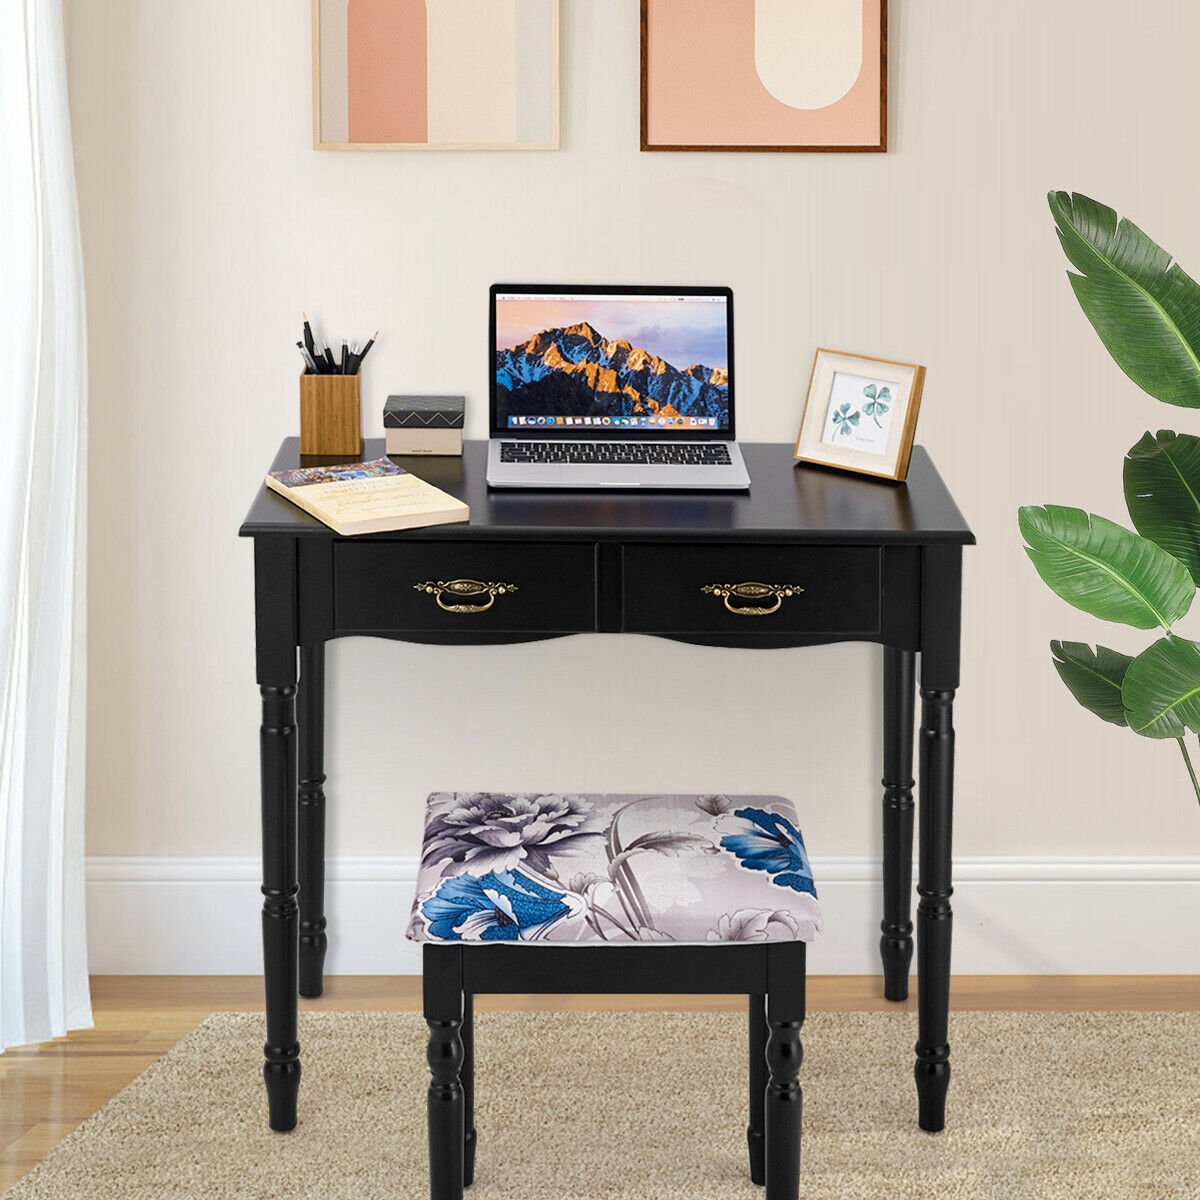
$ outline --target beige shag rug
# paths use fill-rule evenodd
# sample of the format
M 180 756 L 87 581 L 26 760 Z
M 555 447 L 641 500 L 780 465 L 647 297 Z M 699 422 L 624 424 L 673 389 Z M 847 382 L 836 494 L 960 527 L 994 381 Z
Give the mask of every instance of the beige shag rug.
M 813 1014 L 805 1026 L 803 1200 L 1196 1200 L 1200 1195 L 1200 1014 L 954 1014 L 954 1069 L 946 1133 L 932 1137 L 917 1130 L 911 1071 L 915 1018 L 902 1014 Z M 256 1014 L 215 1014 L 99 1111 L 6 1195 L 12 1200 L 426 1200 L 424 1025 L 416 1014 L 327 1014 L 302 1015 L 303 1072 L 300 1125 L 289 1136 L 269 1133 L 259 1069 L 262 1025 Z M 745 1143 L 744 1019 L 736 1013 L 483 1014 L 477 1015 L 477 1124 L 480 1140 L 473 1200 L 751 1200 L 762 1195 L 748 1180 Z

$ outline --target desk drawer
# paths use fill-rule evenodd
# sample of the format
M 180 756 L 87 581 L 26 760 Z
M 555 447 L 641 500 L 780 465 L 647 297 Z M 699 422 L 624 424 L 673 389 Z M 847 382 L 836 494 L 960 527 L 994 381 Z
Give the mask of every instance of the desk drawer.
M 339 632 L 427 631 L 452 633 L 489 632 L 586 632 L 596 628 L 595 545 L 373 541 L 334 543 L 334 624 Z
M 639 545 L 625 547 L 623 592 L 624 626 L 627 631 L 648 633 L 827 634 L 871 634 L 880 629 L 880 550 L 876 547 L 707 546 Z

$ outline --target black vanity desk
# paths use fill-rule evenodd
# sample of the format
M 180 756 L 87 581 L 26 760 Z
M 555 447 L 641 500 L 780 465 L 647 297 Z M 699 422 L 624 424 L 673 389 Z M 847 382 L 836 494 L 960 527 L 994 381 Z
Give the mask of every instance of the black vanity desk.
M 285 1132 L 295 1125 L 300 1073 L 296 995 L 319 996 L 327 941 L 324 912 L 324 646 L 329 639 L 356 635 L 455 645 L 530 641 L 585 632 L 646 634 L 710 646 L 779 648 L 845 641 L 881 643 L 884 652 L 882 957 L 885 996 L 905 1000 L 912 952 L 911 873 L 914 813 L 912 773 L 916 655 L 920 652 L 920 798 L 917 945 L 919 1012 L 915 1072 L 920 1127 L 941 1130 L 950 1074 L 948 1032 L 951 932 L 952 706 L 959 679 L 961 551 L 975 539 L 923 447 L 914 449 L 906 486 L 793 464 L 790 444 L 743 445 L 753 487 L 749 493 L 551 492 L 489 491 L 485 483 L 486 443 L 466 443 L 464 458 L 396 459 L 471 506 L 471 523 L 345 539 L 262 486 L 239 533 L 255 540 L 256 655 L 262 706 L 261 755 L 266 1033 L 264 1070 L 271 1128 Z M 285 439 L 270 470 L 301 466 L 297 438 Z M 383 456 L 382 440 L 368 440 L 363 458 Z

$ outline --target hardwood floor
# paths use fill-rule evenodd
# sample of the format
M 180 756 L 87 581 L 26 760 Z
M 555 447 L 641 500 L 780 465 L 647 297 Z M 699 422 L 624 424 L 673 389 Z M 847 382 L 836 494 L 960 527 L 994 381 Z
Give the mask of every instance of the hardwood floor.
M 263 986 L 259 977 L 93 977 L 92 988 L 95 1028 L 50 1043 L 11 1050 L 0 1056 L 0 1192 L 6 1190 L 80 1123 L 215 1010 L 260 1010 Z M 957 1010 L 1200 1010 L 1200 978 L 1185 976 L 962 976 L 953 980 L 952 1003 Z M 741 997 L 671 996 L 512 996 L 480 997 L 478 1010 L 742 1009 Z M 301 1001 L 302 1010 L 413 1010 L 419 1007 L 420 979 L 346 976 L 328 979 L 326 994 L 316 1001 Z M 907 1004 L 895 1007 L 882 1000 L 876 976 L 809 977 L 809 1011 L 915 1009 L 915 984 Z

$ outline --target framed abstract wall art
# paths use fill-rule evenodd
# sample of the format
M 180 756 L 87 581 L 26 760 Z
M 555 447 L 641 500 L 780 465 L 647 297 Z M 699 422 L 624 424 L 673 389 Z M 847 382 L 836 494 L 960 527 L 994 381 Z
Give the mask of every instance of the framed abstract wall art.
M 817 349 L 794 456 L 798 460 L 898 481 L 906 478 L 925 377 L 925 366 Z
M 881 152 L 887 148 L 887 0 L 641 0 L 641 150 L 680 151 L 802 151 Z
M 557 149 L 559 144 L 559 0 L 312 0 L 314 148 L 321 149 Z

